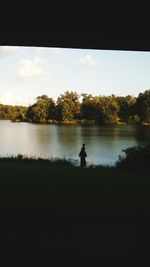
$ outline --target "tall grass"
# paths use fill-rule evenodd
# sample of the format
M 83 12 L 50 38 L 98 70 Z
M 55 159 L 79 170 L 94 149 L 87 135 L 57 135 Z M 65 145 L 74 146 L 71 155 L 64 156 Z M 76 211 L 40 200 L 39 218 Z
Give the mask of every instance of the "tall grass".
M 54 158 L 52 157 L 48 159 L 49 158 L 42 158 L 34 156 L 30 156 L 19 154 L 16 157 L 15 155 L 4 157 L 0 157 L 0 162 L 18 162 L 18 163 L 22 162 L 26 163 L 25 162 L 37 164 L 46 164 L 58 166 L 75 166 L 75 161 L 72 161 L 68 159 L 64 158 Z

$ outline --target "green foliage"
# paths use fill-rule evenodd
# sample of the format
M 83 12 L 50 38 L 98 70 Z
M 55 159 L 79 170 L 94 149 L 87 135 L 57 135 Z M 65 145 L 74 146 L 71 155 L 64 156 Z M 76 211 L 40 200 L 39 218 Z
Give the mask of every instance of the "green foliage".
M 104 97 L 100 96 L 98 100 L 98 120 L 100 123 L 107 124 L 114 124 L 118 123 L 118 116 L 117 114 L 119 110 L 119 106 L 116 100 L 113 96 Z
M 24 115 L 26 115 L 27 107 L 21 106 L 16 106 L 6 105 L 0 104 L 0 119 L 6 119 L 14 121 L 24 121 L 26 120 L 26 116 Z
M 144 93 L 140 93 L 137 98 L 136 108 L 138 116 L 140 117 L 141 121 L 141 122 L 150 124 L 150 88 L 148 91 L 147 89 Z
M 56 119 L 59 121 L 69 121 L 73 119 L 77 119 L 79 118 L 80 110 L 80 106 L 79 97 L 77 93 L 76 92 L 72 92 L 66 91 L 66 92 L 59 97 L 58 97 L 57 101 L 56 112 Z
M 79 95 L 75 92 L 71 91 L 67 91 L 63 94 L 58 97 L 56 102 L 51 98 L 46 95 L 41 95 L 36 98 L 36 102 L 28 107 L 6 105 L 0 104 L 0 119 L 9 119 L 14 122 L 18 121 L 24 121 L 38 123 L 57 123 L 70 124 L 93 125 L 112 124 L 125 123 L 138 125 L 139 124 L 150 124 L 150 90 L 146 90 L 144 93 L 140 93 L 137 98 L 129 95 L 125 96 L 117 96 L 113 95 L 109 96 L 93 96 L 89 94 L 82 93 L 82 102 L 79 101 Z
M 140 119 L 138 115 L 136 113 L 135 115 L 129 116 L 128 123 L 129 124 L 139 125 L 141 120 Z
M 2 110 L 0 110 L 0 120 L 4 120 L 8 118 L 7 117 L 4 111 Z
M 117 114 L 119 110 L 119 108 L 118 104 L 115 99 L 114 96 L 107 96 L 109 97 L 101 96 L 97 96 L 93 97 L 90 95 L 84 95 L 83 101 L 81 105 L 81 116 L 83 119 L 90 120 L 95 120 L 96 123 L 101 124 L 106 124 L 110 123 L 113 124 L 118 122 L 118 118 Z
M 120 96 L 116 97 L 116 101 L 117 101 L 119 106 L 119 110 L 118 115 L 121 121 L 128 122 L 130 116 L 133 116 L 135 112 L 136 100 L 136 98 L 132 96 L 128 95 L 129 96 Z
M 96 101 L 94 102 L 92 95 L 82 94 L 83 98 L 81 106 L 81 118 L 89 121 L 90 120 L 94 120 L 95 122 L 96 116 Z
M 37 100 L 36 103 L 28 107 L 26 114 L 27 120 L 28 121 L 39 123 L 46 123 L 48 120 L 53 119 L 54 119 L 55 108 L 55 104 L 52 98 L 47 97 L 49 96 L 44 95 L 40 96 L 39 96 L 35 99 Z
M 119 156 L 119 160 L 116 163 L 116 167 L 118 168 L 130 170 L 135 170 L 139 172 L 146 172 L 150 171 L 150 144 L 149 144 L 144 147 L 136 146 L 138 147 L 130 147 L 122 151 L 126 152 L 125 153 L 125 157 L 121 156 Z

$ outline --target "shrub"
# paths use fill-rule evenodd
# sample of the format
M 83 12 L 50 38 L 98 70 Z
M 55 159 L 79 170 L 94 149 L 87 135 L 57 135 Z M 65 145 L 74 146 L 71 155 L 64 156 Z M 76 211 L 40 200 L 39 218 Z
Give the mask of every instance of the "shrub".
M 140 124 L 140 120 L 139 116 L 135 114 L 136 115 L 130 116 L 129 117 L 128 122 L 129 124 L 133 124 L 137 125 Z
M 119 168 L 129 169 L 132 170 L 136 170 L 144 172 L 150 171 L 150 144 L 149 144 L 144 147 L 137 146 L 135 147 L 130 147 L 122 151 L 125 152 L 125 156 L 123 156 L 119 155 L 119 159 L 116 163 L 116 167 Z

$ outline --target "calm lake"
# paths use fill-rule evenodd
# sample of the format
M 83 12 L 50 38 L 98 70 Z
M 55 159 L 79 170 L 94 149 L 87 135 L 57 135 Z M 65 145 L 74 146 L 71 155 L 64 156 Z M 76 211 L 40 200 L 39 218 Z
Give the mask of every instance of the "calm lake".
M 78 165 L 79 163 L 79 158 L 78 156 L 82 143 L 86 143 L 87 161 L 88 164 L 100 164 L 107 165 L 105 164 L 113 165 L 118 159 L 119 154 L 124 155 L 121 149 L 125 149 L 128 147 L 140 145 L 142 146 L 150 143 L 150 126 L 133 126 L 129 125 L 107 126 L 69 126 L 47 125 L 24 123 L 15 123 L 3 120 L 5 121 L 0 121 L 0 156 L 8 156 L 20 154 L 45 158 L 63 158 L 75 160 Z

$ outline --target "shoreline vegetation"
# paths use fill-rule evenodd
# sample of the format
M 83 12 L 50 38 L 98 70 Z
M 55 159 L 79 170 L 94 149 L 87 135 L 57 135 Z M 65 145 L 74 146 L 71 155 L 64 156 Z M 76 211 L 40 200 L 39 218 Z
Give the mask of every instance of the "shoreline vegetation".
M 10 120 L 13 122 L 24 122 L 46 124 L 71 125 L 86 125 L 90 126 L 101 125 L 121 125 L 125 124 L 140 125 L 150 125 L 150 89 L 142 93 L 139 93 L 138 98 L 130 95 L 124 96 L 117 96 L 113 95 L 109 96 L 93 96 L 89 94 L 82 93 L 84 94 L 79 95 L 75 92 L 71 91 L 67 91 L 63 94 L 58 97 L 57 101 L 55 101 L 50 97 L 46 95 L 42 95 L 37 97 L 35 103 L 27 107 L 25 106 L 16 106 L 0 104 L 0 120 Z
M 93 165 L 95 164 L 88 165 L 83 169 L 107 170 L 125 171 L 144 172 L 149 172 L 150 170 L 150 144 L 145 145 L 147 146 L 142 147 L 138 146 L 132 147 L 127 147 L 129 148 L 123 150 L 124 153 L 124 157 L 123 155 L 118 155 L 118 159 L 114 165 Z M 82 168 L 77 164 L 77 160 L 70 159 L 64 158 L 43 158 L 30 156 L 19 154 L 16 156 L 14 156 L 0 157 L 0 164 L 4 162 L 7 163 L 21 163 L 19 162 L 25 163 L 29 163 L 35 165 L 39 165 L 37 164 L 58 167 L 56 166 L 66 167 L 70 167 L 73 169 L 77 168 L 80 169 Z

